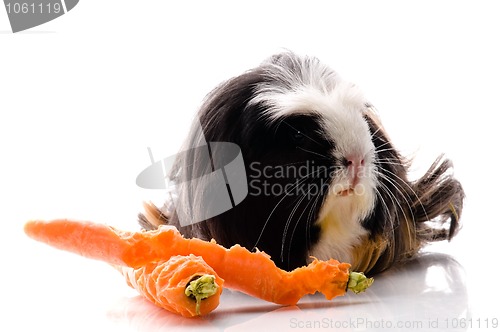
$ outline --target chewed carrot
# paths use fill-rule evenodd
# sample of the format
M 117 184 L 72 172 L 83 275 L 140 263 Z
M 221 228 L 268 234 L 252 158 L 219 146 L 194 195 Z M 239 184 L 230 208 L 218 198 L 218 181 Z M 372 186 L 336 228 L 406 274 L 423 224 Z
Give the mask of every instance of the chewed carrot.
M 135 232 L 121 231 L 106 225 L 62 219 L 48 222 L 42 221 L 30 221 L 25 226 L 25 232 L 33 238 L 58 248 L 77 253 L 86 257 L 102 260 L 115 265 L 123 265 L 138 268 L 149 263 L 167 260 L 176 255 L 186 256 L 192 254 L 203 258 L 225 282 L 225 286 L 271 302 L 288 305 L 297 303 L 303 295 L 322 292 L 328 300 L 345 293 L 348 288 L 356 292 L 363 291 L 371 285 L 372 280 L 359 273 L 349 272 L 350 264 L 341 263 L 333 259 L 326 261 L 315 260 L 308 265 L 289 272 L 279 269 L 265 252 L 251 252 L 237 244 L 229 249 L 224 248 L 213 241 L 209 242 L 198 239 L 185 239 L 174 226 L 163 226 L 153 231 Z
M 137 269 L 121 266 L 115 266 L 125 277 L 128 285 L 135 289 L 150 301 L 163 308 L 186 317 L 192 317 L 200 315 L 206 315 L 215 309 L 219 304 L 220 296 L 222 291 L 223 281 L 215 272 L 212 268 L 205 263 L 202 258 L 192 255 L 187 256 L 173 256 L 166 261 L 149 263 Z

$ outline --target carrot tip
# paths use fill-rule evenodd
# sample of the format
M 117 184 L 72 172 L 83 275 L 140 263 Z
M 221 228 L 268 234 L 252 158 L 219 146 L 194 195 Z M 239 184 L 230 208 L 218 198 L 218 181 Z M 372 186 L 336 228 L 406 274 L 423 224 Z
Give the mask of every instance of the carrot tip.
M 366 291 L 366 289 L 370 287 L 374 281 L 374 279 L 372 278 L 368 278 L 361 272 L 350 272 L 349 277 L 347 288 L 357 294 Z
M 196 302 L 196 314 L 200 315 L 201 300 L 205 299 L 216 294 L 219 287 L 215 281 L 215 276 L 206 274 L 194 280 L 193 280 L 186 286 L 185 293 L 186 296 L 195 298 Z

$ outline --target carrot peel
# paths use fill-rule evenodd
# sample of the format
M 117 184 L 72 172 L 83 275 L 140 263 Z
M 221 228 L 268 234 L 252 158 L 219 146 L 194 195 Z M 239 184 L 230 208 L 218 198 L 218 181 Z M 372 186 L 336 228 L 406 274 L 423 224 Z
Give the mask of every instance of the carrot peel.
M 192 255 L 187 256 L 172 256 L 170 260 L 150 263 L 138 268 L 134 268 L 123 266 L 115 266 L 115 268 L 123 274 L 129 286 L 135 289 L 147 299 L 156 305 L 163 308 L 186 317 L 191 317 L 205 315 L 211 312 L 219 305 L 220 297 L 224 280 L 217 276 L 214 270 L 204 262 L 202 258 Z

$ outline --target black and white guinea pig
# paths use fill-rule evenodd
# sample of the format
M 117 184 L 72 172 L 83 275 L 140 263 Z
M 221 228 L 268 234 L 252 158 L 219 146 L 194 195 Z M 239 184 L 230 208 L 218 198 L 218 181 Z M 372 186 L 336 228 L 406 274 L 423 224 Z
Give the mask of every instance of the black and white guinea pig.
M 457 233 L 463 204 L 464 192 L 460 183 L 450 174 L 451 162 L 440 155 L 423 177 L 415 181 L 408 180 L 409 162 L 400 155 L 386 133 L 373 107 L 363 96 L 356 86 L 341 79 L 337 73 L 314 57 L 301 57 L 289 51 L 271 57 L 258 66 L 219 85 L 207 96 L 198 113 L 199 123 L 191 132 L 186 142 L 190 146 L 197 146 L 205 142 L 231 142 L 240 147 L 244 162 L 249 192 L 242 202 L 226 212 L 211 218 L 185 226 L 181 225 L 175 211 L 169 204 L 139 216 L 141 225 L 146 229 L 153 229 L 162 224 L 176 225 L 184 236 L 212 240 L 227 247 L 237 243 L 251 250 L 265 251 L 281 269 L 290 270 L 307 264 L 312 257 L 323 259 L 334 258 L 351 264 L 354 270 L 374 274 L 413 257 L 426 242 L 450 239 Z M 171 181 L 195 178 L 211 167 L 193 151 L 180 155 L 171 173 Z M 205 209 L 207 205 L 194 203 L 189 199 L 197 195 L 190 186 L 179 186 L 176 208 Z

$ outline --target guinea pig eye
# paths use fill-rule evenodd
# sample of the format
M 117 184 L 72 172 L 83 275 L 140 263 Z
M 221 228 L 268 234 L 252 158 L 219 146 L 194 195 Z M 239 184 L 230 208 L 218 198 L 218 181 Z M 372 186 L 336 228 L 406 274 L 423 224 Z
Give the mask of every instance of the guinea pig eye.
M 297 143 L 304 141 L 305 135 L 299 130 L 294 130 L 292 133 L 292 140 Z

